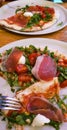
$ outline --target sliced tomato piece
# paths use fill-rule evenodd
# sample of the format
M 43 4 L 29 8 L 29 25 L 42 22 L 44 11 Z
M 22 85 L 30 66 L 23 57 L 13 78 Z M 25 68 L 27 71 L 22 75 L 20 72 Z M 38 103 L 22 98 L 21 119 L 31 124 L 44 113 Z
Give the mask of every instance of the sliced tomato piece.
M 31 65 L 34 65 L 38 56 L 42 54 L 39 53 L 33 53 L 29 55 L 29 60 Z
M 20 74 L 18 77 L 18 80 L 24 82 L 30 82 L 32 78 L 32 77 L 27 74 L 23 75 L 24 74 Z
M 26 73 L 28 70 L 27 66 L 23 64 L 17 64 L 16 67 L 16 71 L 18 74 L 21 73 Z

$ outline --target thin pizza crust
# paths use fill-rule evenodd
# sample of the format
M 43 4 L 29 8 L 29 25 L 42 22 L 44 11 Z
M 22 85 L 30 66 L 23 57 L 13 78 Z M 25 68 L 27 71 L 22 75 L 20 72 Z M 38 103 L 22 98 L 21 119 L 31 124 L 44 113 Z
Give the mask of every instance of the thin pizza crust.
M 20 100 L 20 102 L 23 102 L 24 98 L 24 96 L 28 96 L 29 94 L 36 93 L 36 94 L 40 93 L 45 94 L 43 95 L 47 98 L 50 98 L 54 96 L 55 94 L 59 94 L 60 87 L 59 86 L 58 78 L 56 77 L 54 78 L 53 79 L 53 80 L 46 82 L 48 81 L 43 81 L 37 82 L 30 86 L 24 90 L 22 90 L 16 93 L 16 98 Z M 53 88 L 54 89 L 52 89 L 52 88 Z M 51 92 L 52 91 L 52 94 Z M 49 93 L 49 94 L 48 95 L 48 93 Z
M 41 27 L 37 25 L 36 27 L 36 25 L 31 27 L 32 28 L 23 28 L 20 26 L 16 24 L 9 24 L 7 21 L 7 19 L 0 20 L 0 24 L 3 28 L 4 27 L 15 30 L 19 31 L 30 32 L 43 30 L 52 26 L 57 20 L 56 13 L 53 17 L 53 20 L 43 24 L 43 26 L 41 26 Z
M 24 126 L 18 125 L 15 124 L 15 130 L 24 130 Z

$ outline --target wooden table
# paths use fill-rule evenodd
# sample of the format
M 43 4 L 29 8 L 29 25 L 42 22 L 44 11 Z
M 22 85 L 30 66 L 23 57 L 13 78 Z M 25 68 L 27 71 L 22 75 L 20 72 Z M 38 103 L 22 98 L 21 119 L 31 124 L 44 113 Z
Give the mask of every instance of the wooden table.
M 22 39 L 29 38 L 37 38 L 35 37 L 39 38 L 37 37 L 42 38 L 47 38 L 59 40 L 66 42 L 67 42 L 67 27 L 63 28 L 63 29 L 53 33 L 39 36 L 34 36 L 26 35 L 22 35 L 10 32 L 6 30 L 2 29 L 0 29 L 0 47 L 4 46 L 5 45 L 10 43 L 11 42 Z M 60 5 L 64 6 L 63 7 L 67 8 L 67 2 Z

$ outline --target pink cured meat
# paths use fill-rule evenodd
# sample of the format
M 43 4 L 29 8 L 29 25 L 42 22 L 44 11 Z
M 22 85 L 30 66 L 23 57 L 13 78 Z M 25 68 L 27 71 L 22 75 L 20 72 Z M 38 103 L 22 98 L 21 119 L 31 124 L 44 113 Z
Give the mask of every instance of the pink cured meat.
M 5 63 L 5 66 L 8 72 L 14 72 L 17 64 L 20 58 L 23 54 L 24 53 L 20 50 L 16 48 L 12 51 L 12 52 L 7 59 Z
M 57 69 L 55 61 L 49 56 L 47 55 L 42 55 L 38 57 L 36 61 L 35 65 L 32 70 L 32 74 L 39 80 L 47 80 L 45 81 L 50 80 L 54 77 L 56 77 Z
M 52 120 L 60 122 L 63 122 L 64 118 L 63 117 L 62 111 L 58 108 L 56 107 L 52 104 L 46 99 L 42 97 L 38 97 L 34 96 L 32 98 L 31 97 L 27 106 L 27 110 L 31 113 L 37 114 L 41 114 Z

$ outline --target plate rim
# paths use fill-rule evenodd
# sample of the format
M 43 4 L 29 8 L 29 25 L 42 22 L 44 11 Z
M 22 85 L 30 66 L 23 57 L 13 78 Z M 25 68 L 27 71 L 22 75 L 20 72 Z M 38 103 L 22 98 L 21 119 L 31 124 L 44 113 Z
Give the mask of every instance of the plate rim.
M 16 40 L 16 41 L 10 42 L 7 44 L 3 46 L 0 48 L 0 53 L 1 53 L 6 50 L 7 48 L 11 48 L 19 45 L 19 46 L 22 46 L 24 41 L 25 42 L 25 46 L 26 46 L 26 42 L 29 42 L 29 41 L 44 41 L 46 44 L 49 44 L 48 47 L 49 48 L 49 45 L 51 45 L 51 43 L 53 43 L 54 42 L 54 46 L 56 46 L 57 45 L 58 46 L 59 45 L 60 46 L 60 49 L 62 46 L 65 47 L 65 50 L 67 48 L 67 45 L 66 42 L 60 41 L 59 40 L 51 39 L 50 38 L 39 38 L 37 37 L 37 38 L 25 38 L 25 39 Z M 36 43 L 34 44 L 34 46 L 38 46 L 39 43 L 37 43 L 37 45 L 36 45 Z M 27 44 L 27 46 L 31 44 Z M 19 43 L 21 42 L 21 45 Z M 55 43 L 57 44 L 55 45 Z M 45 45 L 44 43 L 43 43 Z M 17 43 L 17 44 L 16 43 Z M 31 43 L 32 44 L 32 43 Z M 16 44 L 16 45 L 15 44 Z M 42 45 L 41 45 L 42 46 Z M 56 49 L 57 50 L 57 49 Z M 64 50 L 64 49 L 63 49 Z M 67 55 L 67 54 L 66 54 Z

